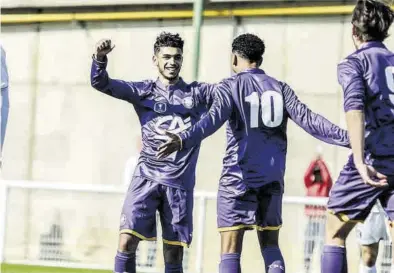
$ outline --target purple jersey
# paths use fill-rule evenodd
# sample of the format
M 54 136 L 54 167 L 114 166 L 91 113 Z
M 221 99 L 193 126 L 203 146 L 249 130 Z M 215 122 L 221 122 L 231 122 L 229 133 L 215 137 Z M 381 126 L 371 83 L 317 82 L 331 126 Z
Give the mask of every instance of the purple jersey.
M 186 190 L 193 189 L 195 182 L 195 172 L 196 164 L 199 152 L 199 145 L 193 146 L 173 154 L 165 159 L 158 159 L 156 155 L 159 146 L 165 142 L 168 138 L 165 134 L 166 130 L 177 134 L 190 127 L 200 119 L 202 114 L 206 112 L 207 106 L 211 103 L 213 90 L 213 85 L 198 83 L 194 82 L 190 84 L 185 83 L 181 78 L 177 84 L 165 87 L 159 80 L 156 81 L 148 80 L 140 82 L 130 82 L 112 79 L 108 75 L 106 69 L 107 61 L 101 62 L 93 59 L 91 71 L 91 83 L 94 88 L 110 96 L 130 102 L 133 106 L 139 118 L 142 130 L 142 141 L 143 145 L 139 160 L 134 173 L 134 176 L 144 177 L 161 184 Z
M 194 126 L 180 134 L 186 149 L 198 144 L 201 140 L 214 132 L 228 119 L 227 132 L 227 149 L 223 164 L 221 183 L 230 183 L 236 185 L 242 181 L 247 183 L 248 187 L 258 187 L 276 181 L 283 183 L 286 162 L 287 142 L 286 130 L 288 118 L 290 118 L 307 132 L 313 136 L 328 143 L 343 146 L 349 146 L 349 140 L 346 132 L 319 115 L 314 113 L 299 101 L 293 90 L 287 85 L 278 81 L 267 75 L 261 69 L 250 69 L 223 81 L 217 88 L 215 92 L 215 99 L 207 115 Z
M 372 164 L 381 172 L 386 175 L 394 176 L 394 54 L 385 47 L 383 43 L 379 42 L 368 42 L 363 44 L 361 48 L 343 60 L 338 66 L 338 80 L 342 87 L 344 92 L 344 108 L 346 112 L 352 110 L 363 110 L 365 114 L 365 154 L 367 163 Z

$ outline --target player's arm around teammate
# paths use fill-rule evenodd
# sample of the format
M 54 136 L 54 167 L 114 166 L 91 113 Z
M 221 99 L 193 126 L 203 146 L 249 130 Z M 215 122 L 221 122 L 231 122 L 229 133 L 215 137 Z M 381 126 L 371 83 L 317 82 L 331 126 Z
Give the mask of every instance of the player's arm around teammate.
M 136 267 L 135 255 L 140 240 L 156 240 L 156 211 L 160 210 L 163 228 L 163 236 L 168 236 L 169 240 L 175 240 L 162 245 L 166 272 L 173 273 L 182 273 L 183 245 L 175 237 L 180 234 L 174 230 L 178 227 L 172 226 L 173 217 L 184 217 L 180 215 L 169 215 L 168 207 L 172 194 L 179 194 L 179 190 L 168 187 L 162 187 L 160 184 L 140 176 L 135 176 L 126 196 L 121 217 L 121 228 L 119 238 L 118 252 L 115 258 L 115 273 L 136 273 Z M 91 71 L 91 85 L 97 90 L 110 96 L 130 102 L 135 106 L 143 104 L 148 110 L 143 113 L 141 109 L 138 114 L 148 116 L 147 123 L 161 118 L 160 113 L 167 111 L 167 105 L 163 102 L 156 102 L 152 98 L 144 100 L 148 96 L 152 97 L 153 87 L 153 81 L 133 82 L 111 79 L 106 71 L 107 61 L 107 54 L 113 50 L 114 46 L 110 39 L 102 39 L 96 46 Z M 183 58 L 182 54 L 183 40 L 177 35 L 163 33 L 157 37 L 155 45 L 155 54 L 152 59 L 159 70 L 159 77 L 155 85 L 163 89 L 177 88 L 176 84 L 184 84 L 179 78 L 179 72 L 181 68 Z M 145 157 L 154 148 L 151 142 L 143 139 L 145 147 L 150 146 L 144 152 Z M 182 234 L 189 236 L 192 231 L 183 230 Z M 163 197 L 162 191 L 167 190 L 167 196 Z M 167 204 L 166 210 L 162 209 Z M 189 211 L 187 217 L 191 217 Z M 191 210 L 192 206 L 187 208 Z M 150 133 L 157 133 L 156 131 Z

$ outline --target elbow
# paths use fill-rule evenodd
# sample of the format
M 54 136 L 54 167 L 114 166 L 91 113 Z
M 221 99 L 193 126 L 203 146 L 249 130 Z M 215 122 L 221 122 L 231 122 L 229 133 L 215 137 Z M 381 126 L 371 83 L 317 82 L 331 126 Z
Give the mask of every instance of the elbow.
M 104 91 L 106 88 L 107 84 L 103 84 L 103 81 L 98 79 L 94 77 L 92 77 L 90 83 L 91 83 L 91 87 L 92 87 L 97 90 L 100 91 Z

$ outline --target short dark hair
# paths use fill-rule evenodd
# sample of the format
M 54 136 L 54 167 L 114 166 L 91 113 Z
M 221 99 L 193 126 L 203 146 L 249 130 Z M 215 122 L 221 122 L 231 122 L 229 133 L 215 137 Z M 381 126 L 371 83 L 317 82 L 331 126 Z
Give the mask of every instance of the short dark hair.
M 165 32 L 161 32 L 156 38 L 156 40 L 154 44 L 154 54 L 158 53 L 161 47 L 173 47 L 181 49 L 183 52 L 184 41 L 180 36 L 178 33 L 172 34 L 174 33 Z
M 360 40 L 364 42 L 371 41 L 384 41 L 388 36 L 388 31 L 393 21 L 394 14 L 390 7 L 382 3 L 376 1 L 370 0 L 358 0 L 352 14 L 352 21 L 351 21 L 355 28 L 355 34 Z
M 232 52 L 237 54 L 241 57 L 250 61 L 251 62 L 260 62 L 265 51 L 265 45 L 263 41 L 258 36 L 251 34 L 242 34 L 237 37 L 233 40 L 232 47 Z

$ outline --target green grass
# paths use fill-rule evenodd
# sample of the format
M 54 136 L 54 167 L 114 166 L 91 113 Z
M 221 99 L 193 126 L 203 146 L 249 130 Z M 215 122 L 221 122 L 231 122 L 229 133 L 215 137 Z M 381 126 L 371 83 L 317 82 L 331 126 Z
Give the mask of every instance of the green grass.
M 105 270 L 100 270 L 80 269 L 49 267 L 33 266 L 17 265 L 3 264 L 2 263 L 0 272 L 3 273 L 111 273 L 111 271 Z

